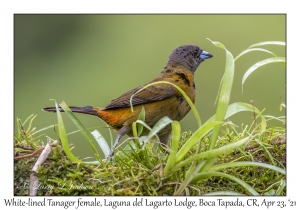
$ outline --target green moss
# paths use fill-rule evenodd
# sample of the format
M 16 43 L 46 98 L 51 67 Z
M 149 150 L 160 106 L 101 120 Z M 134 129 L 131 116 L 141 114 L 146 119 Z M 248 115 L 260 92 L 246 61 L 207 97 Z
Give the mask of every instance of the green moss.
M 134 151 L 125 154 L 121 151 L 117 152 L 112 160 L 104 161 L 98 166 L 80 164 L 71 162 L 66 156 L 59 142 L 58 144 L 52 147 L 52 152 L 44 163 L 39 168 L 37 175 L 39 179 L 38 191 L 38 195 L 92 195 L 96 196 L 103 195 L 173 195 L 176 190 L 184 178 L 189 165 L 184 166 L 181 170 L 177 171 L 167 178 L 163 177 L 163 166 L 165 165 L 168 155 L 160 148 L 156 148 L 154 153 L 152 145 L 146 145 L 145 150 Z M 286 158 L 285 130 L 271 128 L 245 146 L 229 154 L 219 156 L 215 164 L 219 164 L 237 161 L 254 161 L 263 162 L 276 165 L 285 168 Z M 220 171 L 237 177 L 246 182 L 262 195 L 270 195 L 275 194 L 285 176 L 272 170 L 255 167 L 247 166 L 223 169 Z M 225 178 L 216 177 L 213 177 L 199 181 L 195 184 L 189 186 L 183 193 L 187 195 L 195 195 L 204 194 L 217 191 L 232 191 L 249 195 L 248 191 L 238 184 Z M 29 181 L 31 170 L 38 158 L 40 153 L 14 161 L 14 195 L 29 195 Z M 15 157 L 31 154 L 44 146 L 41 142 L 24 133 L 25 139 L 20 136 L 15 140 Z M 248 133 L 244 131 L 238 132 L 230 127 L 226 127 L 222 132 L 222 136 L 219 136 L 216 147 L 219 147 L 242 138 Z M 208 150 L 210 138 L 206 137 L 202 140 L 201 151 Z M 180 146 L 192 135 L 192 131 L 187 131 L 182 134 L 181 139 Z M 193 155 L 197 149 L 195 147 L 189 151 L 188 156 Z M 286 195 L 286 189 L 284 188 L 279 195 Z M 16 133 L 15 138 L 19 136 Z

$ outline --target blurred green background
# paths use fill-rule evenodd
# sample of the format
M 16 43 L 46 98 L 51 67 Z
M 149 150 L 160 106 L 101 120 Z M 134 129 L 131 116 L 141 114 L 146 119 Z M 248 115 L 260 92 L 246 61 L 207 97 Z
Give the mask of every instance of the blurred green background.
M 196 72 L 195 77 L 197 90 L 196 105 L 201 117 L 204 122 L 214 114 L 216 109 L 214 102 L 225 65 L 225 52 L 219 48 L 214 47 L 206 38 L 223 43 L 230 52 L 235 56 L 254 43 L 265 41 L 286 41 L 286 15 L 281 15 L 14 15 L 14 116 L 24 120 L 31 114 L 38 114 L 33 125 L 39 129 L 57 123 L 56 114 L 42 112 L 41 108 L 55 105 L 50 99 L 54 99 L 58 102 L 65 101 L 69 106 L 73 105 L 80 106 L 90 105 L 103 107 L 113 99 L 126 92 L 151 80 L 159 75 L 166 63 L 169 55 L 173 49 L 181 45 L 194 44 L 211 53 L 214 57 L 202 63 Z M 261 110 L 266 108 L 265 114 L 276 116 L 285 115 L 285 111 L 279 111 L 279 104 L 285 101 L 285 95 L 286 79 L 284 66 L 278 63 L 264 66 L 249 77 L 245 84 L 243 95 L 241 83 L 242 76 L 249 67 L 260 60 L 270 57 L 270 55 L 262 52 L 252 52 L 240 58 L 236 63 L 236 74 L 230 103 L 255 101 L 255 105 Z M 80 133 L 69 136 L 69 142 L 75 145 L 74 153 L 82 158 L 94 154 Z M 76 115 L 86 127 L 105 126 L 96 116 Z M 250 124 L 253 120 L 253 113 L 243 113 L 229 119 L 239 126 L 243 123 Z M 196 121 L 190 112 L 181 122 L 183 132 L 190 128 L 193 132 L 197 128 Z M 285 47 L 268 45 L 264 47 L 272 51 L 279 56 L 285 56 Z M 67 116 L 63 115 L 68 133 L 76 129 Z M 108 129 L 104 128 L 97 128 L 108 140 Z M 45 134 L 56 139 L 53 130 L 48 130 Z M 47 140 L 43 135 L 42 140 Z

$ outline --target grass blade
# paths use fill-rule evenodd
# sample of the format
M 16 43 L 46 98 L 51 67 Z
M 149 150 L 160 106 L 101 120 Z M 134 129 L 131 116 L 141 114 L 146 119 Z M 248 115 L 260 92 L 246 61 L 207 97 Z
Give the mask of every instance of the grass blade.
M 28 127 L 26 131 L 26 133 L 29 133 L 34 119 L 35 119 L 37 115 L 34 115 L 30 121 Z M 27 119 L 28 119 L 28 118 L 27 117 Z
M 267 64 L 281 62 L 281 63 L 285 63 L 286 61 L 287 60 L 283 57 L 271 57 L 273 58 L 268 58 L 260 61 L 251 66 L 246 72 L 243 76 L 242 81 L 242 86 L 243 86 L 246 79 L 258 68 Z
M 143 125 L 141 124 L 136 123 L 138 122 L 133 122 L 132 125 L 132 129 L 133 137 L 135 137 L 134 142 L 135 140 L 135 147 L 138 147 L 136 148 L 141 149 L 141 145 L 139 136 L 141 135 L 139 134 L 138 133 L 137 128 L 139 125 L 141 129 L 143 129 Z M 140 120 L 143 122 L 145 121 Z M 129 145 L 131 143 L 130 141 Z
M 180 124 L 178 121 L 174 121 L 170 124 L 172 125 L 172 129 L 171 146 L 170 155 L 167 161 L 166 167 L 164 169 L 164 175 L 167 176 L 170 172 L 171 170 L 174 166 L 176 162 L 176 154 L 178 150 L 179 143 L 181 130 Z
M 276 192 L 275 193 L 276 196 L 280 195 L 283 190 L 286 186 L 286 182 L 283 180 L 281 180 L 280 185 Z
M 223 81 L 224 75 L 223 76 L 219 84 L 217 95 L 214 103 L 214 105 L 215 107 L 218 101 L 221 89 Z
M 77 162 L 83 162 L 80 160 L 76 157 L 74 155 L 71 151 L 69 146 L 67 137 L 66 132 L 63 121 L 62 117 L 60 112 L 56 101 L 54 100 L 55 101 L 55 105 L 57 114 L 58 122 L 58 127 L 60 139 L 63 147 L 64 151 L 69 159 L 72 161 Z
M 188 158 L 179 162 L 173 168 L 172 172 L 177 170 L 186 165 L 190 163 L 191 161 L 198 160 L 205 158 L 213 158 L 223 154 L 227 154 L 231 152 L 238 147 L 239 147 L 248 142 L 251 138 L 252 137 L 247 137 L 245 138 L 232 143 L 226 145 L 216 149 L 206 151 Z
M 261 48 L 249 48 L 243 51 L 237 56 L 236 55 L 235 61 L 237 61 L 237 59 L 241 57 L 243 55 L 249 52 L 254 51 L 260 51 L 268 53 L 274 56 L 275 57 L 277 57 L 276 54 L 275 54 L 272 52 L 268 50 Z
M 214 176 L 224 177 L 230 179 L 244 187 L 247 190 L 253 195 L 259 195 L 259 193 L 253 188 L 248 184 L 240 179 L 234 176 L 227 174 L 219 172 L 203 172 L 196 175 L 191 182 L 194 183 L 200 180 Z
M 145 121 L 145 113 L 146 115 L 144 106 L 142 106 L 142 109 L 139 115 L 138 119 L 142 121 Z M 140 136 L 143 130 L 143 125 L 142 124 L 138 124 L 137 127 L 138 133 L 137 131 L 137 136 Z
M 280 173 L 284 175 L 286 175 L 286 171 L 283 169 L 279 167 L 272 165 L 264 163 L 259 162 L 241 161 L 239 162 L 234 162 L 221 164 L 210 167 L 212 168 L 208 171 L 216 171 L 227 168 L 243 166 L 252 166 L 261 167 L 273 170 Z
M 94 144 L 89 132 L 86 129 L 78 119 L 73 113 L 64 101 L 63 100 L 60 104 L 61 107 L 77 127 L 83 135 L 85 138 L 87 140 L 94 151 L 96 158 L 96 160 L 97 158 L 100 162 L 101 158 Z
M 241 193 L 230 191 L 216 191 L 218 192 L 214 192 L 203 194 L 203 196 L 246 196 L 246 195 Z
M 103 136 L 102 136 L 98 130 L 95 130 L 90 133 L 93 135 L 99 146 L 103 152 L 104 153 L 104 157 L 108 157 L 108 156 L 110 153 L 110 148 Z
M 141 124 L 150 131 L 153 129 L 143 121 L 139 120 L 138 120 L 135 122 Z
M 264 42 L 260 42 L 252 45 L 248 48 L 263 46 L 264 45 L 279 45 L 286 46 L 286 43 L 281 41 L 266 41 Z
M 211 130 L 214 126 L 222 124 L 223 122 L 214 121 L 214 122 L 209 123 L 202 126 L 193 134 L 181 148 L 178 152 L 177 154 L 176 161 L 177 162 L 181 161 L 190 150 L 197 142 L 198 141 L 202 139 L 207 133 L 211 131 Z
M 135 122 L 141 124 L 150 131 L 148 135 L 149 135 L 152 130 L 152 128 L 143 121 L 139 120 L 138 120 Z M 146 142 L 147 140 L 147 136 L 146 139 L 143 139 L 139 138 L 139 140 L 140 146 L 142 142 Z M 143 149 L 144 149 L 146 144 L 144 144 Z M 159 139 L 159 138 L 156 134 L 157 139 Z
M 274 116 L 268 115 L 264 115 L 265 118 L 269 118 L 272 119 L 277 120 L 285 124 L 286 122 L 285 118 L 287 117 L 285 116 L 276 117 Z
M 22 126 L 24 126 L 28 120 L 32 118 L 34 115 L 35 114 L 31 114 L 30 116 L 26 118 L 26 119 L 22 124 Z
M 202 161 L 198 164 L 199 165 L 194 164 L 196 161 L 192 164 L 192 168 L 191 166 L 190 168 L 187 172 L 185 178 L 180 186 L 177 190 L 178 191 L 175 191 L 174 195 L 181 195 L 184 190 L 185 190 L 188 185 L 192 180 L 195 176 L 199 170 L 201 170 L 202 167 L 206 165 L 208 160 L 206 159 Z
M 56 125 L 52 125 L 45 127 L 36 131 L 31 134 L 34 135 L 42 131 L 44 131 L 48 129 L 52 128 Z
M 226 58 L 225 73 L 224 73 L 222 85 L 218 102 L 216 116 L 215 120 L 218 121 L 223 121 L 226 113 L 230 98 L 232 86 L 234 75 L 234 59 L 232 55 L 225 47 L 222 43 L 213 41 L 209 39 L 207 40 L 209 40 L 216 46 L 226 51 Z M 209 149 L 213 149 L 219 133 L 221 126 L 222 125 L 216 125 L 213 131 L 212 138 L 210 144 Z
M 240 102 L 236 102 L 228 106 L 228 108 L 224 118 L 224 120 L 232 116 L 233 115 L 243 111 L 248 111 L 253 112 L 253 111 L 258 114 L 261 118 L 261 126 L 260 133 L 263 133 L 265 130 L 267 126 L 266 120 L 264 116 L 262 114 L 256 107 L 251 104 L 244 103 Z M 203 124 L 205 125 L 214 121 L 215 121 L 216 115 L 214 115 L 208 120 Z
M 153 127 L 151 131 L 149 133 L 147 137 L 146 141 L 148 141 L 160 131 L 164 128 L 171 123 L 172 123 L 172 121 L 169 117 L 165 116 L 166 117 L 161 118 Z

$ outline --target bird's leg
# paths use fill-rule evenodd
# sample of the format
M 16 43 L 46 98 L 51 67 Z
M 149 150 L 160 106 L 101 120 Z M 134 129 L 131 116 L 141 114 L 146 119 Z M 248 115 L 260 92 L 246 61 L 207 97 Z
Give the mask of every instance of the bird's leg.
M 123 135 L 118 135 L 114 143 L 113 149 L 115 149 L 118 143 L 122 136 Z
M 131 130 L 125 126 L 121 128 L 118 132 L 118 134 L 114 143 L 113 149 L 112 150 L 107 158 L 109 158 L 113 156 L 114 155 L 114 151 L 113 151 L 116 147 L 118 143 L 122 136 L 123 136 L 129 132 Z
M 118 135 L 114 143 L 113 149 L 110 151 L 110 153 L 107 158 L 111 158 L 114 154 L 114 150 L 116 147 L 118 143 L 122 136 L 123 135 Z

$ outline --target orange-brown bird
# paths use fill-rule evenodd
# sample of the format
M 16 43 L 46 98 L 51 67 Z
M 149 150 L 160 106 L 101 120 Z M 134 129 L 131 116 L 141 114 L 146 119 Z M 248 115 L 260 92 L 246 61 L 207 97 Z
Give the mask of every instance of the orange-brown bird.
M 194 104 L 196 95 L 194 79 L 194 73 L 203 60 L 213 57 L 210 53 L 204 51 L 196 45 L 184 45 L 173 50 L 169 57 L 166 65 L 160 75 L 156 78 L 142 86 L 133 89 L 113 100 L 106 106 L 104 108 L 88 106 L 82 107 L 69 107 L 74 112 L 98 116 L 113 128 L 118 131 L 118 135 L 113 146 L 115 147 L 122 136 L 127 135 L 132 136 L 132 123 L 136 121 L 140 113 L 143 105 L 146 113 L 145 118 L 145 122 L 151 127 L 164 116 L 168 116 L 170 119 L 179 121 L 185 117 L 190 110 L 190 108 L 187 102 L 178 90 L 171 85 L 167 84 L 156 84 L 145 89 L 138 93 L 132 98 L 133 112 L 131 111 L 130 104 L 130 97 L 147 84 L 160 81 L 165 81 L 176 84 L 178 86 L 187 94 Z M 167 126 L 157 134 L 162 143 L 167 144 L 168 139 L 171 131 L 171 126 Z M 43 111 L 56 112 L 56 107 L 43 108 Z M 147 129 L 143 129 L 142 135 L 146 135 L 148 131 Z

